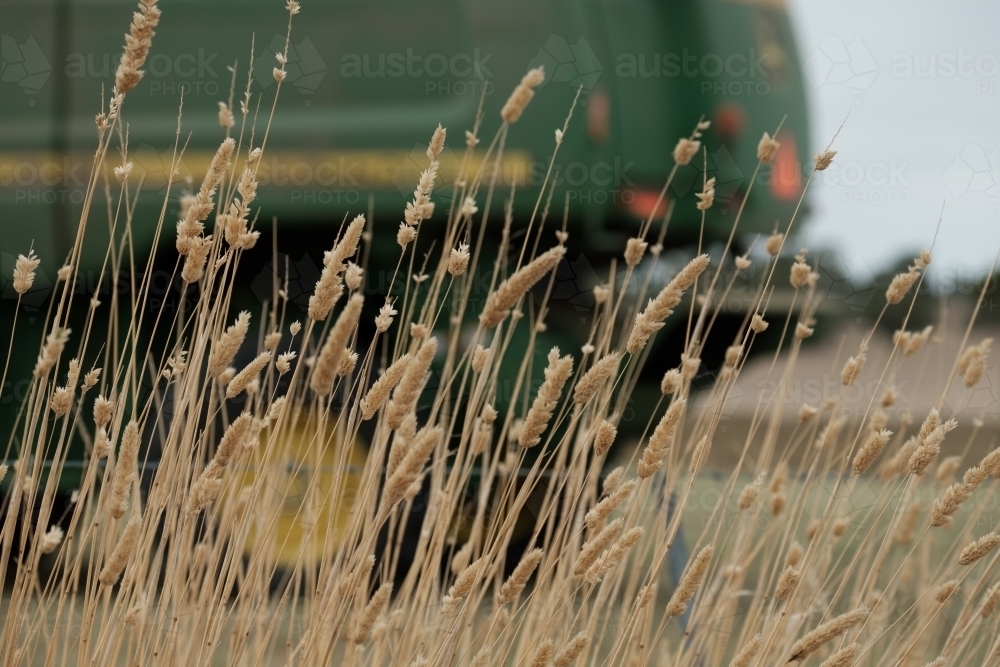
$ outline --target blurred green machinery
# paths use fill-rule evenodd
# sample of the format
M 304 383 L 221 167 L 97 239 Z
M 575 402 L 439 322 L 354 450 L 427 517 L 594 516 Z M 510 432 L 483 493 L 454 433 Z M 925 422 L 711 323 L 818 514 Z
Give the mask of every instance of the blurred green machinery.
M 553 130 L 562 125 L 578 89 L 582 94 L 556 163 L 560 175 L 553 208 L 568 201 L 574 241 L 583 252 L 616 253 L 634 221 L 647 217 L 672 165 L 671 150 L 703 114 L 714 123 L 706 137 L 709 176 L 717 177 L 717 205 L 708 218 L 709 239 L 728 232 L 734 212 L 745 196 L 761 132 L 772 132 L 784 116 L 781 150 L 748 199 L 741 231 L 770 231 L 775 219 L 786 219 L 800 192 L 808 133 L 805 95 L 791 28 L 781 0 L 516 0 L 335 0 L 305 3 L 292 29 L 289 72 L 268 139 L 259 189 L 260 221 L 277 217 L 280 228 L 306 224 L 339 225 L 346 212 L 367 212 L 372 194 L 376 222 L 393 231 L 424 163 L 423 150 L 438 122 L 451 131 L 437 192 L 446 198 L 464 147 L 462 132 L 473 127 L 481 96 L 484 114 L 479 156 L 499 125 L 499 108 L 528 66 L 544 65 L 549 79 L 510 134 L 498 182 L 504 197 L 513 181 L 518 189 L 515 213 L 522 215 L 533 206 L 554 145 Z M 6 0 L 3 5 L 0 99 L 0 251 L 11 256 L 32 245 L 50 268 L 63 258 L 74 235 L 95 142 L 94 116 L 111 86 L 129 17 L 130 0 Z M 129 95 L 125 108 L 134 181 L 144 178 L 134 233 L 137 246 L 150 243 L 160 208 L 183 95 L 182 142 L 188 142 L 178 178 L 199 182 L 223 134 L 217 121 L 218 102 L 229 100 L 234 65 L 236 114 L 253 58 L 251 116 L 258 119 L 257 145 L 274 89 L 274 53 L 283 51 L 287 14 L 279 0 L 173 0 L 166 3 L 142 83 Z M 702 156 L 678 173 L 668 198 L 679 203 L 671 223 L 671 240 L 684 243 L 696 234 L 698 219 L 693 194 L 701 185 Z M 106 216 L 100 203 L 91 214 L 96 249 Z M 173 187 L 167 222 L 175 220 L 181 187 Z
M 746 205 L 739 232 L 770 234 L 776 220 L 787 220 L 800 196 L 809 150 L 805 90 L 792 31 L 782 0 L 317 0 L 305 2 L 292 27 L 288 71 L 259 173 L 258 226 L 268 232 L 274 219 L 280 237 L 319 257 L 347 214 L 372 212 L 376 229 L 371 261 L 398 256 L 393 234 L 424 165 L 427 140 L 439 122 L 450 130 L 435 197 L 439 213 L 424 225 L 441 224 L 465 145 L 463 132 L 472 128 L 483 105 L 478 162 L 500 124 L 499 109 L 528 67 L 544 65 L 548 79 L 508 136 L 490 220 L 502 223 L 501 204 L 515 186 L 515 228 L 531 214 L 554 147 L 554 133 L 580 95 L 555 165 L 557 177 L 551 217 L 568 213 L 570 235 L 569 278 L 554 294 L 570 309 L 589 289 L 587 272 L 595 276 L 652 210 L 672 166 L 671 150 L 702 116 L 713 122 L 703 141 L 708 151 L 678 171 L 666 200 L 675 205 L 667 241 L 677 247 L 697 240 L 701 215 L 693 206 L 704 175 L 717 178 L 716 204 L 708 213 L 704 241 L 725 239 L 739 206 Z M 17 335 L 41 338 L 47 297 L 74 238 L 95 144 L 94 116 L 111 90 L 132 0 L 5 0 L 0 10 L 0 258 L 0 335 L 8 341 L 16 294 L 9 283 L 15 257 L 33 247 L 43 262 L 34 289 L 23 297 Z M 167 204 L 164 238 L 171 244 L 185 178 L 196 188 L 224 134 L 218 123 L 218 102 L 232 100 L 239 123 L 239 102 L 250 78 L 257 145 L 273 100 L 275 53 L 283 51 L 288 14 L 280 0 L 166 0 L 144 77 L 123 105 L 133 183 L 143 182 L 131 232 L 134 253 L 141 258 L 150 249 L 163 201 L 182 98 L 181 141 L 187 147 Z M 89 300 L 107 244 L 108 217 L 102 194 L 90 213 L 79 290 Z M 0 400 L 0 432 L 8 436 L 35 358 L 15 358 Z M 761 134 L 780 125 L 781 149 L 747 196 Z M 303 268 L 301 292 L 312 289 Z

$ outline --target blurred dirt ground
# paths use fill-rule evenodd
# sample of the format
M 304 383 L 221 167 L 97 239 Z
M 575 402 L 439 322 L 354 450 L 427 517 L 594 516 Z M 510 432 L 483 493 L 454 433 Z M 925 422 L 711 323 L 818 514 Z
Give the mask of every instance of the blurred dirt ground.
M 786 367 L 786 353 L 773 365 L 774 353 L 760 353 L 748 360 L 723 407 L 716 436 L 712 443 L 708 467 L 721 471 L 729 471 L 739 458 L 754 420 L 761 423 L 748 451 L 751 460 L 761 441 L 776 400 L 781 399 L 783 416 L 779 440 L 788 437 L 798 422 L 797 415 L 802 403 L 820 407 L 829 397 L 838 397 L 841 390 L 841 370 L 848 357 L 854 355 L 868 328 L 848 321 L 819 340 L 802 348 L 782 399 L 779 386 Z M 883 372 L 893 348 L 890 332 L 883 330 L 876 332 L 869 346 L 866 364 L 859 379 L 846 392 L 841 414 L 856 428 L 868 410 L 876 408 L 886 387 L 894 386 L 898 396 L 896 404 L 886 410 L 889 417 L 888 429 L 897 433 L 901 417 L 909 410 L 914 422 L 907 431 L 912 433 L 941 398 L 939 389 L 950 372 L 961 347 L 967 319 L 963 313 L 954 315 L 955 324 L 934 332 L 925 348 L 899 363 L 897 354 L 892 363 L 895 373 Z M 973 388 L 967 388 L 961 378 L 957 376 L 943 403 L 942 416 L 958 420 L 958 428 L 949 434 L 942 447 L 941 457 L 964 454 L 963 465 L 970 465 L 995 447 L 1000 430 L 999 373 L 998 352 L 995 348 L 987 360 L 984 376 Z M 718 407 L 706 390 L 691 397 L 688 421 Z M 994 326 L 973 327 L 968 344 L 977 344 L 985 337 L 1000 338 L 1000 329 Z M 982 424 L 972 441 L 975 420 L 981 420 Z M 850 429 L 845 427 L 842 443 Z

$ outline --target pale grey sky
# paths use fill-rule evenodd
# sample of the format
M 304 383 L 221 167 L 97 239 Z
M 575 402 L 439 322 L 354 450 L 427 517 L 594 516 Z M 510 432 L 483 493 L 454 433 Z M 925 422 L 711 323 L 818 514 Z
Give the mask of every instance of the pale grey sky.
M 811 246 L 837 249 L 852 270 L 878 272 L 901 255 L 931 244 L 941 208 L 945 203 L 943 222 L 935 251 L 934 280 L 947 282 L 956 276 L 981 274 L 988 269 L 1000 247 L 1000 3 L 995 0 L 957 0 L 953 1 L 789 0 L 789 10 L 796 32 L 810 100 L 814 146 L 823 147 L 848 118 L 833 147 L 839 151 L 837 160 L 812 193 L 812 214 L 799 237 Z

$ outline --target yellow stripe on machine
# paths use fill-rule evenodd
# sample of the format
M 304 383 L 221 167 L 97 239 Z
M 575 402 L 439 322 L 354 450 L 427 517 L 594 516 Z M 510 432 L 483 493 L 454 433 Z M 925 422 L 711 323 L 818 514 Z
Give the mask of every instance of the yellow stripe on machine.
M 257 175 L 260 187 L 332 187 L 411 190 L 415 186 L 421 172 L 429 164 L 423 150 L 416 147 L 412 150 L 386 149 L 330 150 L 267 150 L 262 157 Z M 83 153 L 60 154 L 49 151 L 9 151 L 0 153 L 0 188 L 42 187 L 86 188 L 94 155 Z M 132 183 L 142 180 L 144 189 L 158 189 L 166 186 L 172 165 L 177 161 L 172 150 L 158 150 L 148 144 L 142 144 L 128 157 L 133 164 Z M 176 164 L 174 187 L 182 187 L 188 179 L 196 188 L 207 171 L 214 154 L 213 150 L 196 149 L 185 152 Z M 532 164 L 532 154 L 522 150 L 505 151 L 499 163 L 499 182 L 505 185 L 516 184 L 520 186 L 527 184 Z M 454 183 L 462 170 L 465 153 L 446 150 L 439 157 L 438 189 Z M 464 168 L 466 176 L 475 174 L 485 162 L 486 151 L 472 152 Z M 113 180 L 113 169 L 118 161 L 110 158 L 104 162 L 105 178 Z M 243 164 L 239 156 L 236 164 Z

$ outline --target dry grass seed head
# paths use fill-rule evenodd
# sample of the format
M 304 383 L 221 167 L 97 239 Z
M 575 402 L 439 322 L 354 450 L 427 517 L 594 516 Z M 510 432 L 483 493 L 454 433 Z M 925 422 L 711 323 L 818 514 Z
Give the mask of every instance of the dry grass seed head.
M 598 558 L 600 554 L 612 544 L 617 537 L 624 523 L 624 518 L 618 518 L 606 526 L 595 536 L 584 543 L 573 567 L 573 574 L 582 577 Z
M 226 397 L 231 399 L 243 392 L 266 366 L 271 361 L 272 352 L 265 350 L 248 364 L 231 379 L 226 388 Z
M 582 375 L 575 385 L 573 399 L 576 404 L 581 405 L 587 403 L 598 393 L 605 383 L 617 370 L 620 357 L 615 351 L 604 356 Z
M 568 667 L 588 648 L 590 641 L 590 635 L 585 632 L 580 632 L 571 639 L 554 657 L 552 661 L 552 667 Z
M 680 580 L 676 589 L 672 595 L 666 609 L 667 616 L 681 616 L 686 610 L 688 604 L 696 593 L 707 571 L 714 549 L 713 545 L 707 545 L 692 559 Z
M 853 642 L 831 654 L 828 658 L 821 663 L 819 667 L 850 667 L 853 663 L 855 657 L 861 648 L 861 643 Z
M 749 667 L 758 653 L 763 643 L 762 635 L 758 633 L 753 636 L 736 654 L 729 664 L 729 667 Z
M 572 372 L 573 364 L 573 359 L 571 355 L 560 356 L 558 347 L 553 347 L 550 351 L 548 357 L 548 364 L 544 371 L 544 380 L 538 391 L 532 404 L 525 417 L 518 439 L 519 445 L 523 448 L 533 447 L 541 442 L 541 435 L 546 429 L 561 395 L 564 386 Z
M 628 552 L 641 538 L 644 532 L 643 528 L 636 526 L 625 531 L 621 537 L 592 564 L 583 577 L 587 583 L 594 584 L 600 580 L 626 556 Z
M 764 477 L 760 475 L 752 482 L 745 485 L 740 494 L 737 501 L 738 508 L 742 511 L 751 507 L 756 500 L 762 486 Z
M 380 586 L 372 596 L 356 620 L 349 637 L 354 644 L 362 644 L 368 638 L 377 619 L 385 610 L 389 600 L 393 586 L 391 582 L 386 582 Z
M 426 426 L 415 434 L 408 446 L 408 450 L 396 470 L 389 477 L 386 483 L 383 501 L 387 506 L 392 506 L 404 497 L 408 489 L 418 478 L 424 465 L 442 438 L 443 430 L 440 426 Z
M 700 149 L 701 145 L 700 141 L 683 138 L 678 141 L 674 149 L 673 154 L 674 161 L 679 165 L 688 165 Z
M 831 640 L 842 634 L 868 617 L 870 611 L 865 608 L 858 608 L 840 615 L 818 626 L 800 639 L 791 647 L 789 662 L 803 660 Z
M 109 499 L 109 511 L 114 519 L 120 519 L 126 512 L 132 484 L 136 477 L 140 432 L 138 424 L 134 421 L 130 421 L 126 426 L 122 436 L 118 459 L 115 465 Z
M 958 590 L 960 586 L 960 581 L 956 579 L 952 579 L 941 584 L 934 590 L 933 596 L 936 602 L 943 604 L 947 602 Z
M 778 601 L 783 601 L 789 597 L 798 585 L 801 578 L 801 572 L 789 564 L 779 577 L 775 591 L 775 596 Z
M 649 442 L 638 465 L 638 474 L 640 478 L 645 479 L 653 475 L 661 466 L 667 451 L 673 439 L 674 433 L 686 406 L 687 402 L 685 398 L 674 398 L 664 415 L 658 423 L 649 439 Z
M 1000 545 L 1000 534 L 994 532 L 990 532 L 979 539 L 968 544 L 961 552 L 958 561 L 961 566 L 970 565 L 976 562 L 985 556 L 997 546 Z
M 987 618 L 991 616 L 1000 601 L 1000 582 L 993 585 L 984 595 L 980 614 L 982 618 Z
M 824 151 L 814 156 L 814 165 L 816 171 L 824 171 L 829 167 L 837 153 L 837 152 L 830 149 L 825 149 Z
M 469 245 L 463 242 L 459 244 L 458 248 L 451 250 L 448 267 L 448 273 L 453 276 L 459 276 L 465 273 L 469 265 L 470 257 Z
M 677 368 L 666 371 L 661 381 L 660 387 L 662 395 L 670 395 L 676 393 L 681 386 L 683 379 L 681 371 Z
M 530 667 L 546 667 L 550 664 L 554 651 L 554 642 L 551 638 L 547 638 L 539 642 L 531 658 Z
M 398 382 L 392 392 L 390 401 L 387 408 L 387 423 L 391 429 L 398 428 L 404 416 L 413 410 L 425 383 L 432 362 L 437 351 L 437 340 L 434 336 L 423 340 L 413 358 L 406 366 Z
M 395 388 L 413 359 L 412 355 L 406 353 L 390 365 L 388 369 L 377 379 L 360 403 L 363 420 L 368 420 L 380 409 L 387 399 L 391 391 Z
M 511 124 L 517 122 L 534 95 L 534 89 L 544 82 L 544 68 L 540 66 L 528 71 L 523 77 L 506 102 L 501 110 L 501 117 L 504 122 Z
M 625 500 L 627 500 L 638 486 L 638 481 L 633 479 L 626 481 L 618 486 L 603 499 L 587 512 L 585 516 L 585 523 L 588 529 L 592 530 L 603 523 Z
M 881 430 L 871 434 L 856 455 L 853 462 L 853 470 L 854 474 L 861 474 L 865 472 L 884 449 L 893 432 L 886 430 Z
M 347 344 L 359 320 L 364 301 L 363 297 L 359 294 L 355 294 L 348 300 L 347 304 L 331 328 L 314 366 L 310 380 L 310 388 L 317 394 L 321 396 L 329 395 L 338 374 Z
M 526 292 L 561 261 L 566 251 L 565 246 L 559 245 L 550 249 L 520 269 L 498 286 L 496 290 L 490 293 L 485 306 L 480 316 L 480 322 L 484 328 L 493 328 L 509 315 L 510 310 Z
M 663 327 L 664 322 L 681 300 L 685 291 L 692 286 L 697 278 L 709 266 L 710 260 L 708 254 L 702 254 L 691 260 L 655 297 L 650 299 L 645 309 L 637 315 L 626 345 L 626 350 L 633 355 L 643 348 L 651 335 Z
M 857 355 L 850 357 L 843 368 L 841 376 L 842 384 L 846 386 L 852 385 L 860 373 L 866 360 L 866 346 L 863 342 Z
M 108 557 L 99 575 L 99 581 L 106 586 L 111 586 L 115 584 L 131 557 L 137 543 L 141 526 L 141 519 L 137 514 L 127 524 L 112 552 Z
M 699 439 L 694 448 L 689 468 L 689 472 L 693 475 L 697 475 L 704 465 L 711 447 L 711 441 L 706 434 Z
M 473 591 L 474 586 L 481 576 L 485 575 L 484 569 L 487 564 L 483 557 L 469 564 L 464 570 L 459 573 L 447 594 L 443 599 L 443 613 L 448 613 L 454 609 L 460 601 L 469 596 Z
M 601 420 L 597 426 L 594 441 L 594 448 L 596 456 L 602 456 L 607 453 L 614 442 L 617 434 L 617 428 L 606 420 Z
M 804 548 L 797 542 L 793 542 L 789 549 L 785 559 L 786 565 L 793 567 L 797 567 L 801 561 L 804 555 Z
M 30 290 L 33 284 L 35 276 L 35 271 L 40 264 L 40 260 L 33 252 L 29 252 L 28 256 L 19 254 L 16 260 L 13 275 L 13 287 L 16 293 L 20 296 Z
M 634 237 L 627 240 L 624 256 L 627 266 L 634 267 L 640 263 L 645 252 L 648 246 L 648 242 L 645 242 L 642 238 Z
M 758 144 L 757 151 L 758 160 L 763 163 L 767 164 L 772 162 L 781 144 L 776 141 L 765 131 Z
M 542 549 L 536 548 L 525 553 L 511 574 L 501 587 L 497 596 L 497 604 L 504 604 L 515 601 L 542 559 L 544 553 Z

